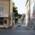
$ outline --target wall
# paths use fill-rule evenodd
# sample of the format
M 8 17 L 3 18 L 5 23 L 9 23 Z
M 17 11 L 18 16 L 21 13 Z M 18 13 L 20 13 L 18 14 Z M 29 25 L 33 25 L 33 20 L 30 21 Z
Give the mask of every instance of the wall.
M 26 16 L 25 18 L 26 22 L 26 27 L 28 24 L 28 18 L 29 6 L 29 1 L 26 5 L 25 11 L 27 12 L 25 12 Z
M 9 1 L 2 1 L 0 0 L 0 5 L 1 9 L 0 7 L 1 11 L 0 12 L 1 16 L 0 14 L 0 17 L 8 17 L 9 13 Z M 2 9 L 3 7 L 3 12 L 2 10 L 1 7 Z

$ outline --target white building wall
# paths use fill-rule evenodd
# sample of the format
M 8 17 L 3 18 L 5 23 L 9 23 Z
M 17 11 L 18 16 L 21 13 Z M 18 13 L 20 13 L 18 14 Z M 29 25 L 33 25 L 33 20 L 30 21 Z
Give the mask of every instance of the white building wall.
M 30 0 L 30 18 L 32 18 L 33 11 L 34 1 L 35 0 Z M 26 6 L 26 26 L 28 23 L 28 18 L 29 14 L 28 16 L 29 12 L 28 14 L 29 10 L 29 1 Z
M 32 20 L 33 9 L 34 4 L 34 0 L 31 0 L 30 3 L 30 17 Z
M 26 13 L 25 11 L 26 16 L 25 21 L 26 19 L 26 27 L 28 23 L 28 18 L 29 6 L 29 2 L 28 2 L 25 9 Z

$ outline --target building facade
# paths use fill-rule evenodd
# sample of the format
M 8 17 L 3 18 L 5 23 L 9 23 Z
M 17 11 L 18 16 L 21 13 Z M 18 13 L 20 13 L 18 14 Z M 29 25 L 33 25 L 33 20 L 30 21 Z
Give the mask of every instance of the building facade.
M 26 3 L 25 8 L 26 6 L 26 24 L 29 24 L 27 23 L 31 24 L 28 22 L 32 19 L 33 9 L 34 4 L 34 0 L 27 0 Z M 29 19 L 30 19 L 30 20 L 29 21 Z
M 25 8 L 26 14 L 25 12 L 26 16 L 26 19 L 25 17 L 26 23 L 26 27 L 28 24 L 28 19 L 29 15 L 28 17 L 29 13 L 28 15 L 29 9 L 29 0 L 27 3 L 27 0 L 26 1 Z
M 13 12 L 12 8 L 13 10 L 12 5 L 12 0 L 0 0 L 0 27 L 9 27 L 11 25 L 12 27 L 12 13 Z

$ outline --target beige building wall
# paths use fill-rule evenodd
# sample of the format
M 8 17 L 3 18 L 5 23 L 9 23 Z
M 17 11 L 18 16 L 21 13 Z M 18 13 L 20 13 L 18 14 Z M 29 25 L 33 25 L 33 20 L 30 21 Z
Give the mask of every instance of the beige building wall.
M 7 26 L 5 27 L 9 26 L 10 23 L 10 26 L 12 26 L 12 13 L 13 11 L 12 0 L 8 1 L 10 0 L 0 0 L 0 7 L 4 10 L 2 11 L 1 9 L 0 15 L 1 13 L 1 17 L 5 17 L 3 23 L 6 19 L 7 20 L 7 24 L 4 23 L 3 27 Z M 10 22 L 9 24 L 9 17 L 10 16 L 11 19 Z M 9 4 L 10 4 L 10 5 L 9 6 Z M 10 9 L 9 10 L 9 8 L 10 8 Z M 11 15 L 9 15 L 9 14 L 10 14 Z M 1 26 L 0 25 L 0 27 L 1 27 Z
M 12 0 L 10 0 L 10 12 L 11 20 L 11 24 L 10 25 L 12 26 L 13 19 L 12 21 L 13 16 L 12 18 L 13 12 L 13 5 Z
M 5 0 L 4 1 L 0 0 L 0 17 L 8 17 L 9 15 L 9 1 L 5 1 Z

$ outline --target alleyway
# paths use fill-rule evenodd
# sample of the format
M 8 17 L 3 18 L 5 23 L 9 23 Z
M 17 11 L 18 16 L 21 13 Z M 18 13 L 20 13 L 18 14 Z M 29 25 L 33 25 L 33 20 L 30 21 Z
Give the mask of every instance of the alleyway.
M 34 30 L 30 30 L 27 28 L 19 26 L 15 26 L 17 27 L 13 30 L 11 29 L 7 29 L 4 31 L 0 32 L 0 35 L 35 35 L 35 31 Z
M 19 30 L 15 30 L 15 32 L 11 30 L 13 29 L 9 29 L 9 30 L 2 32 L 0 32 L 0 35 L 35 35 L 35 31 L 31 30 L 25 30 L 27 31 Z

